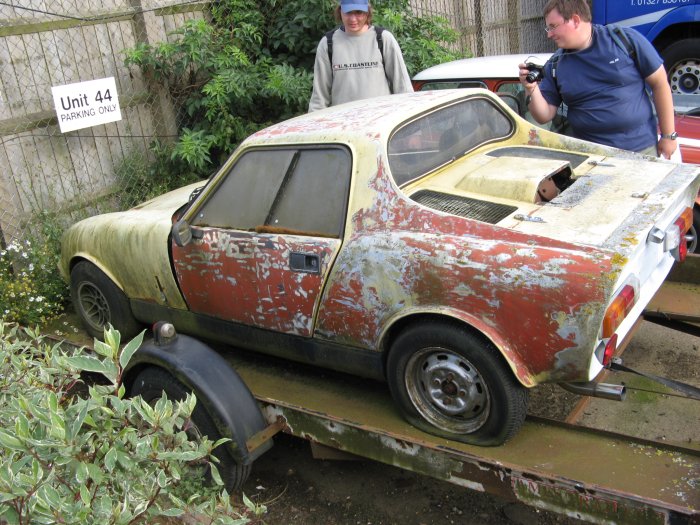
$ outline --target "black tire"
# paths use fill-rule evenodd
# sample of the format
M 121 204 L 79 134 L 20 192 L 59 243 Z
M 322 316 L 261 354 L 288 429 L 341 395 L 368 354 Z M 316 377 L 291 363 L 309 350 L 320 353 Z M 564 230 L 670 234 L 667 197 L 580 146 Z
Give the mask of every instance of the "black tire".
M 689 38 L 677 41 L 664 48 L 660 53 L 664 60 L 664 64 L 673 93 L 678 93 L 695 94 L 700 93 L 700 38 Z
M 130 394 L 134 396 L 140 395 L 147 403 L 152 403 L 161 398 L 164 391 L 170 400 L 176 401 L 184 399 L 191 390 L 176 379 L 168 372 L 162 368 L 152 366 L 146 368 L 139 372 L 133 382 Z M 217 467 L 226 488 L 229 492 L 240 489 L 250 473 L 252 465 L 242 465 L 238 464 L 228 450 L 225 445 L 221 445 L 212 452 L 219 461 Z M 193 426 L 190 430 L 194 439 L 198 436 L 207 437 L 213 442 L 223 437 L 213 422 L 211 415 L 207 412 L 202 403 L 198 400 L 191 417 Z M 207 480 L 211 481 L 210 473 L 206 473 Z
M 122 340 L 127 341 L 136 335 L 143 328 L 134 317 L 131 310 L 128 299 L 122 290 L 118 287 L 98 268 L 93 264 L 87 261 L 81 261 L 71 270 L 71 298 L 76 312 L 90 335 L 99 339 L 103 338 L 105 327 L 110 324 L 121 333 Z
M 695 203 L 693 210 L 693 223 L 689 234 L 692 240 L 689 243 L 688 249 L 688 253 L 695 253 L 700 254 L 700 206 Z
M 496 348 L 490 343 L 461 326 L 444 322 L 426 322 L 411 327 L 400 334 L 391 346 L 387 363 L 387 379 L 390 390 L 404 417 L 415 426 L 429 433 L 466 443 L 484 446 L 498 446 L 516 434 L 525 419 L 529 396 L 528 390 L 519 383 Z

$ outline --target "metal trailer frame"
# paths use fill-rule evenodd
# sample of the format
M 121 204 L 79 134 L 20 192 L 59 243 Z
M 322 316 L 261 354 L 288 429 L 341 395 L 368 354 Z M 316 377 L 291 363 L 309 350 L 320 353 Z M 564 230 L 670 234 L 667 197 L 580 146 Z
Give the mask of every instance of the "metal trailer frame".
M 329 447 L 453 483 L 460 486 L 595 523 L 662 524 L 700 523 L 700 451 L 680 448 L 603 431 L 598 431 L 542 419 L 529 417 L 520 431 L 512 440 L 500 447 L 482 447 L 467 445 L 426 434 L 406 423 L 397 412 L 384 384 L 330 372 L 319 373 L 317 369 L 274 359 L 261 360 L 254 356 L 237 355 L 227 357 L 257 398 L 271 427 L 249 440 L 251 449 L 280 431 Z

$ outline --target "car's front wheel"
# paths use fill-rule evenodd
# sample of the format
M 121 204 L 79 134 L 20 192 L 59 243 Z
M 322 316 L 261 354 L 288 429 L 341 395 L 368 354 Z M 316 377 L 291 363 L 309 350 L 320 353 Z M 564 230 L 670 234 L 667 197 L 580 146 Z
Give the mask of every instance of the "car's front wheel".
M 90 335 L 102 339 L 104 332 L 104 328 L 111 324 L 115 329 L 119 330 L 123 340 L 128 340 L 137 334 L 142 328 L 131 312 L 128 298 L 120 288 L 114 284 L 108 276 L 93 264 L 87 261 L 81 261 L 75 265 L 71 271 L 70 287 L 71 291 L 71 298 L 76 312 Z
M 429 433 L 467 443 L 485 446 L 500 445 L 516 434 L 525 419 L 528 402 L 528 390 L 519 383 L 496 348 L 489 342 L 463 327 L 445 322 L 427 322 L 409 328 L 400 334 L 391 346 L 387 363 L 387 379 L 392 394 L 405 418 L 415 426 Z

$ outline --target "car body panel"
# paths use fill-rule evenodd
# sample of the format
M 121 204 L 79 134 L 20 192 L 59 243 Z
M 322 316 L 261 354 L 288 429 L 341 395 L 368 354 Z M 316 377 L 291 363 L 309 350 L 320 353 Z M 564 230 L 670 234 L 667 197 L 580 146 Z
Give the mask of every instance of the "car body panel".
M 185 309 L 186 305 L 173 276 L 167 240 L 171 230 L 173 213 L 185 204 L 193 189 L 200 187 L 204 183 L 196 183 L 173 191 L 144 203 L 129 211 L 99 215 L 80 222 L 80 228 L 73 228 L 70 235 L 63 237 L 62 258 L 59 267 L 62 275 L 68 280 L 72 266 L 80 259 L 89 260 L 104 272 L 131 298 L 148 300 L 174 308 Z
M 323 284 L 340 245 L 340 240 L 279 234 L 261 234 L 246 232 L 228 231 L 218 228 L 206 228 L 201 239 L 183 247 L 173 246 L 173 258 L 178 279 L 189 308 L 200 313 L 231 321 L 286 333 L 308 337 L 312 335 L 314 314 Z M 294 253 L 320 261 L 317 271 L 295 271 L 290 268 L 290 259 Z
M 603 367 L 594 352 L 599 345 L 602 318 L 614 294 L 633 274 L 640 282 L 640 300 L 617 331 L 624 338 L 633 320 L 662 282 L 674 261 L 668 251 L 647 239 L 652 228 L 667 228 L 696 195 L 700 181 L 699 170 L 548 132 L 518 117 L 496 96 L 485 90 L 442 90 L 377 98 L 325 109 L 274 125 L 247 138 L 189 206 L 173 218 L 173 213 L 187 203 L 192 187 L 179 190 L 124 213 L 88 219 L 72 227 L 63 239 L 63 275 L 82 253 L 109 271 L 130 299 L 178 310 L 177 320 L 190 310 L 199 317 L 290 337 L 288 353 L 282 344 L 273 349 L 253 339 L 240 342 L 247 347 L 316 363 L 315 351 L 344 354 L 322 362 L 386 352 L 399 327 L 419 319 L 438 317 L 459 322 L 481 333 L 499 349 L 520 382 L 528 387 L 544 381 L 580 381 L 593 379 Z M 251 153 L 269 155 L 281 150 L 307 151 L 328 146 L 348 152 L 352 159 L 348 197 L 339 205 L 345 218 L 338 237 L 261 226 L 242 230 L 192 225 L 193 240 L 185 246 L 170 245 L 170 226 L 175 219 L 193 225 L 221 190 L 228 175 Z M 441 115 L 461 115 L 475 104 L 485 105 L 510 128 L 400 186 L 395 179 L 402 152 L 391 149 L 403 131 Z M 476 219 L 440 207 L 449 200 L 467 201 L 507 210 L 497 219 Z M 538 198 L 537 184 L 564 170 L 575 179 L 567 191 L 545 203 Z M 318 272 L 292 269 L 291 252 L 318 258 Z M 420 154 L 437 155 L 437 136 L 426 130 L 420 138 L 425 141 Z M 315 213 L 322 203 L 303 201 L 306 213 Z M 437 205 L 421 199 L 426 193 L 439 196 Z M 311 343 L 299 347 L 300 338 Z

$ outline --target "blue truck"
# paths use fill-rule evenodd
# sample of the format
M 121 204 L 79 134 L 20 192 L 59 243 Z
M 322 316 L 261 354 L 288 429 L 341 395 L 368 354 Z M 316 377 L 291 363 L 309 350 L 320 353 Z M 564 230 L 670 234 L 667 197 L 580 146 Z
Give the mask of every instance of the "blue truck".
M 600 24 L 615 24 L 636 29 L 650 40 L 663 58 L 673 92 L 681 94 L 700 94 L 700 0 L 593 0 L 592 5 L 593 22 Z

